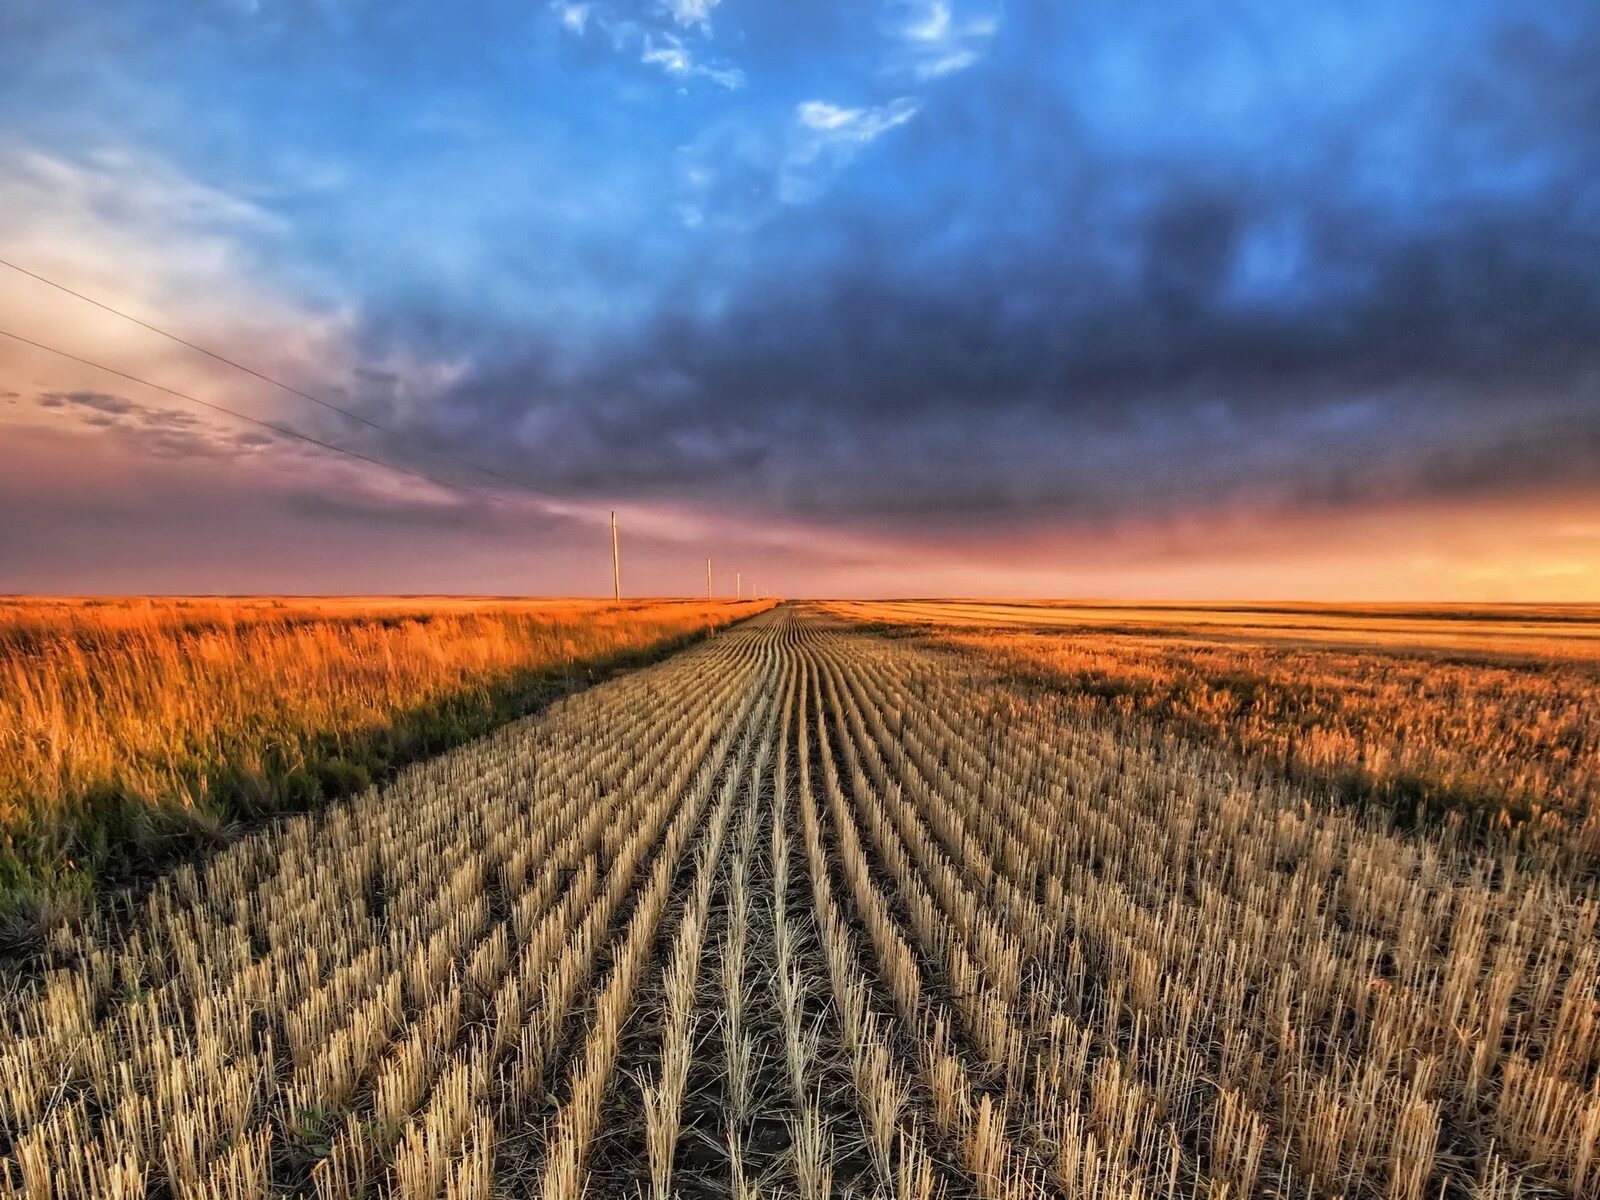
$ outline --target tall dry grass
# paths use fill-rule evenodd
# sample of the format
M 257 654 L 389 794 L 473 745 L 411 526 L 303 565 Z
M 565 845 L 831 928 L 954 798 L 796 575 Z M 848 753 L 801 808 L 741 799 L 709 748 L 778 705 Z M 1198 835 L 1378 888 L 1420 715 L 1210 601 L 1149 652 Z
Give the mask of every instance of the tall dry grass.
M 79 891 L 98 874 L 126 871 L 223 834 L 230 821 L 267 812 L 303 809 L 330 795 L 356 792 L 393 766 L 447 748 L 529 710 L 542 699 L 614 666 L 633 662 L 763 606 L 667 601 L 614 604 L 566 601 L 291 599 L 190 600 L 137 598 L 116 601 L 18 600 L 0 603 L 0 919 L 36 906 L 43 895 Z

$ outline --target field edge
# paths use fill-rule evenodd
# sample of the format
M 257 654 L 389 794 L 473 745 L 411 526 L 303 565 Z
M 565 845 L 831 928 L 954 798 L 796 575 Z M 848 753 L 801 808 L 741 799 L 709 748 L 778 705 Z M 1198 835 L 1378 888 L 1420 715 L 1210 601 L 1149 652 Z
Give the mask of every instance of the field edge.
M 516 672 L 488 686 L 472 687 L 402 712 L 353 736 L 326 735 L 318 740 L 314 759 L 278 773 L 240 772 L 224 764 L 213 773 L 221 785 L 206 792 L 207 806 L 154 805 L 109 789 L 95 800 L 99 816 L 75 832 L 74 856 L 66 867 L 18 854 L 9 836 L 0 851 L 0 964 L 21 965 L 41 951 L 52 931 L 71 923 L 91 907 L 110 907 L 143 894 L 160 877 L 183 864 L 196 862 L 275 821 L 315 811 L 389 782 L 405 769 L 458 748 L 620 675 L 652 666 L 758 615 L 759 609 L 707 627 L 568 665 Z

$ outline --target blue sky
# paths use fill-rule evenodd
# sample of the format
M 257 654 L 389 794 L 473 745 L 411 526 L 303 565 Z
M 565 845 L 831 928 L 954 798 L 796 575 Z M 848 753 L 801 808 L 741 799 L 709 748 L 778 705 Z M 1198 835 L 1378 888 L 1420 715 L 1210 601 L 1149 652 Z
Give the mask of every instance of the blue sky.
M 312 545 L 303 587 L 367 589 L 406 579 L 405 537 L 428 539 L 440 578 L 515 591 L 584 588 L 591 512 L 623 506 L 641 530 L 642 581 L 670 591 L 677 563 L 711 542 L 820 590 L 946 589 L 1216 591 L 1225 570 L 1258 594 L 1305 590 L 1379 543 L 1399 592 L 1600 589 L 1592 522 L 1600 479 L 1600 14 L 1580 0 L 1169 3 L 757 2 L 430 3 L 19 2 L 0 15 L 0 252 L 538 487 L 546 556 L 504 567 L 505 507 L 393 486 L 271 446 L 172 429 L 168 403 L 0 346 L 13 455 L 144 455 L 95 473 L 148 502 L 114 544 L 90 500 L 14 481 L 20 519 L 6 548 L 24 586 L 262 586 L 235 550 L 242 537 Z M 419 465 L 423 457 L 180 355 L 5 279 L 0 324 Z M 1525 552 L 1469 533 L 1514 527 L 1577 530 Z M 1330 546 L 1322 568 L 1300 563 L 1308 537 Z M 1409 543 L 1393 531 L 1408 512 L 1420 531 Z

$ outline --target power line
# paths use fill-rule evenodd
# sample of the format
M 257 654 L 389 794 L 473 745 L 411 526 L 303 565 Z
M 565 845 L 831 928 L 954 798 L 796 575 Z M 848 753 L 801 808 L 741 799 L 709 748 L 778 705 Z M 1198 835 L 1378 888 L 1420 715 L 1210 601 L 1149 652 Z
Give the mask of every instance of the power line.
M 52 279 L 0 257 L 0 265 L 60 291 L 287 392 L 385 434 L 414 444 L 446 460 L 543 497 L 531 484 L 438 448 L 425 439 L 395 429 L 301 389 L 235 360 Z
M 257 418 L 212 402 L 71 353 L 0 328 L 0 335 L 21 343 L 126 380 L 227 415 L 254 425 L 366 463 L 374 465 L 451 490 L 481 496 L 497 502 L 505 502 L 504 497 L 482 489 L 449 481 L 352 450 L 274 422 Z

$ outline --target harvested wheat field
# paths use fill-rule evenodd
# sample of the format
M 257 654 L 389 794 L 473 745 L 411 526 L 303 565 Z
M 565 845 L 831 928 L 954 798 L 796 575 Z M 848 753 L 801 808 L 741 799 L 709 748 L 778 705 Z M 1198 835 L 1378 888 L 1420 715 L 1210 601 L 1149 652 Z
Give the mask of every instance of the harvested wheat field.
M 832 602 L 827 611 L 970 656 L 988 668 L 1059 691 L 1076 708 L 1222 746 L 1271 774 L 1287 774 L 1312 792 L 1384 812 L 1403 823 L 1446 823 L 1509 840 L 1519 849 L 1582 871 L 1600 862 L 1600 608 L 1589 606 L 1100 605 L 1084 603 Z
M 1369 1197 L 1389 1199 L 1600 1195 L 1600 901 L 1571 871 L 1440 832 L 1397 833 L 1287 781 L 1245 772 L 1225 748 L 1111 719 L 939 648 L 886 639 L 790 604 L 402 774 L 391 786 L 263 832 L 161 882 L 126 923 L 99 917 L 55 939 L 51 970 L 5 999 L 0 1064 L 5 1196 L 147 1198 L 807 1197 Z

